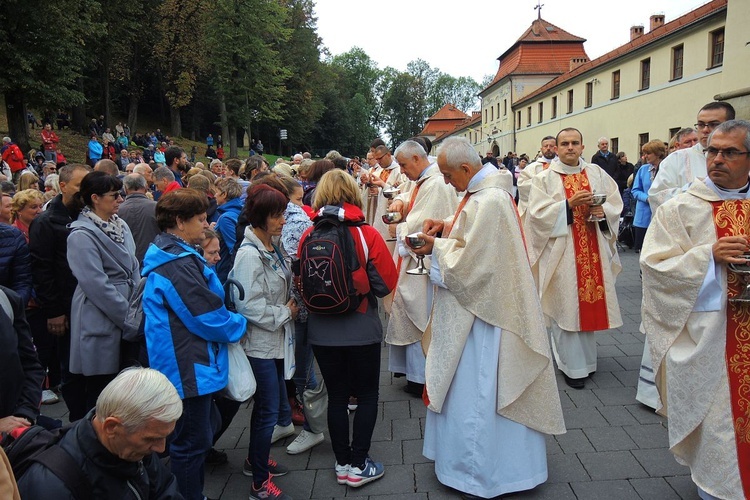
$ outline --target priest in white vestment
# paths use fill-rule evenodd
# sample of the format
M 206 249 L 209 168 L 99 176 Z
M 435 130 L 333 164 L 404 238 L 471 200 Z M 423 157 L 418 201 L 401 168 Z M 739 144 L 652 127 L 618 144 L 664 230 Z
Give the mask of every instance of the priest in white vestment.
M 706 158 L 703 150 L 707 147 L 709 134 L 721 123 L 729 120 L 733 120 L 735 116 L 735 109 L 727 102 L 718 101 L 709 103 L 702 107 L 697 116 L 696 130 L 698 134 L 699 142 L 690 148 L 675 151 L 666 157 L 659 166 L 659 173 L 654 180 L 648 192 L 648 200 L 653 213 L 661 205 L 671 198 L 686 191 L 694 179 L 707 177 Z
M 539 300 L 536 292 L 515 206 L 504 178 L 491 163 L 482 167 L 479 157 L 465 138 L 447 138 L 438 150 L 438 165 L 445 179 L 458 190 L 467 191 L 454 216 L 442 221 L 428 219 L 423 226 L 426 245 L 414 252 L 432 256 L 431 279 L 436 285 L 432 322 L 432 335 L 427 354 L 425 395 L 428 406 L 423 453 L 434 462 L 438 481 L 467 495 L 486 498 L 533 488 L 547 479 L 547 466 L 545 434 L 560 434 L 566 432 Z M 510 300 L 498 302 L 498 290 L 508 291 Z
M 615 289 L 615 279 L 621 268 L 616 246 L 620 215 L 623 205 L 616 182 L 599 166 L 585 162 L 581 157 L 584 148 L 582 136 L 577 129 L 570 128 L 561 130 L 556 139 L 558 158 L 552 161 L 550 167 L 533 178 L 524 227 L 535 281 L 540 294 L 543 310 L 549 323 L 555 359 L 570 388 L 583 389 L 586 378 L 597 369 L 597 349 L 594 331 L 620 327 L 622 322 Z M 593 207 L 593 193 L 606 194 L 606 200 L 603 205 Z M 602 222 L 588 222 L 589 214 L 603 218 Z
M 394 294 L 385 340 L 389 345 L 389 370 L 394 373 L 404 373 L 407 379 L 406 392 L 421 397 L 425 378 L 425 358 L 421 343 L 422 337 L 428 325 L 432 308 L 433 287 L 428 276 L 407 274 L 407 270 L 417 267 L 417 258 L 403 242 L 408 234 L 421 232 L 424 219 L 444 219 L 454 214 L 458 201 L 455 189 L 446 183 L 436 163 L 431 163 L 421 145 L 411 139 L 401 144 L 394 153 L 404 175 L 411 181 L 412 189 L 396 197 L 388 210 L 402 213 L 405 219 L 396 226 L 397 247 L 394 256 L 399 273 L 398 284 Z M 429 268 L 431 259 L 425 256 L 424 265 Z
M 523 222 L 528 203 L 528 199 L 531 188 L 531 181 L 534 176 L 548 168 L 552 161 L 556 156 L 556 141 L 554 137 L 550 136 L 545 136 L 541 142 L 541 152 L 542 156 L 535 161 L 527 165 L 520 173 L 517 180 L 518 198 L 518 203 L 517 203 L 519 215 Z
M 730 303 L 728 296 L 738 296 L 745 288 L 743 277 L 729 268 L 730 263 L 747 265 L 743 254 L 750 252 L 750 200 L 748 178 L 750 171 L 750 122 L 737 120 L 723 123 L 716 128 L 709 141 L 707 159 L 708 178 L 695 180 L 688 190 L 665 203 L 655 213 L 642 248 L 643 294 L 642 315 L 660 396 L 659 412 L 669 417 L 669 445 L 678 462 L 688 466 L 702 498 L 741 499 L 750 497 L 750 462 L 747 382 L 750 378 L 750 342 L 746 333 L 750 327 L 750 303 Z

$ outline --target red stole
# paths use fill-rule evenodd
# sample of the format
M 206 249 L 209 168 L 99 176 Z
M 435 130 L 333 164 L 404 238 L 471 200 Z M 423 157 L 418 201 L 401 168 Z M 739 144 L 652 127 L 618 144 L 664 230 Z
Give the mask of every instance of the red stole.
M 589 212 L 589 206 L 581 205 L 572 209 L 573 215 L 572 231 L 575 254 L 579 309 L 580 331 L 593 331 L 609 329 L 609 325 L 607 305 L 602 265 L 597 236 L 596 222 L 586 222 Z M 570 198 L 577 192 L 583 190 L 591 191 L 591 187 L 586 173 L 583 169 L 579 174 L 561 174 L 566 198 Z
M 386 183 L 392 171 L 393 170 L 382 169 L 379 175 L 380 180 Z
M 725 352 L 729 384 L 733 423 L 740 475 L 745 497 L 750 499 L 750 304 L 734 303 L 727 301 L 726 347 Z M 714 219 L 717 237 L 750 235 L 750 200 L 728 200 L 712 202 Z M 745 287 L 742 277 L 727 267 L 727 278 L 728 298 L 741 294 Z
M 404 218 L 405 221 L 411 211 L 413 207 L 418 194 L 421 183 L 417 183 L 412 193 L 411 198 L 409 204 L 407 208 L 406 215 Z M 400 278 L 400 272 L 402 264 L 403 258 L 400 254 L 399 256 L 397 266 L 397 274 Z

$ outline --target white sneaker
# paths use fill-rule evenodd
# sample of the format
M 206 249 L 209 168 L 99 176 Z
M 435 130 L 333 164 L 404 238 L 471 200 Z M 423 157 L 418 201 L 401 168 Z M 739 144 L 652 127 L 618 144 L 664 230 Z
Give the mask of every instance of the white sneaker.
M 294 434 L 294 426 L 292 422 L 287 426 L 281 426 L 275 425 L 271 440 L 271 443 L 274 443 L 279 440 Z
M 323 433 L 315 433 L 307 431 L 303 429 L 295 439 L 287 448 L 287 453 L 291 455 L 302 453 L 321 443 L 324 439 Z
M 335 461 L 335 471 L 337 478 L 338 484 L 346 484 L 349 475 L 350 465 L 340 465 Z
M 49 405 L 50 404 L 55 404 L 59 402 L 59 398 L 52 390 L 46 389 L 48 390 L 43 390 L 41 404 Z

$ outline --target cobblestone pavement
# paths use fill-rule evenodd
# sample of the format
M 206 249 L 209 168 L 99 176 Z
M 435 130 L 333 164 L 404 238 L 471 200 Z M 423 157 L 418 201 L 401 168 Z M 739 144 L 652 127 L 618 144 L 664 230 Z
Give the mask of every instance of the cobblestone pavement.
M 547 438 L 549 477 L 547 482 L 530 491 L 502 497 L 512 499 L 604 499 L 608 500 L 643 499 L 698 499 L 696 489 L 689 477 L 689 470 L 677 463 L 669 451 L 666 420 L 634 399 L 644 338 L 639 332 L 641 292 L 637 255 L 631 250 L 621 251 L 623 270 L 617 281 L 617 290 L 624 324 L 621 328 L 597 333 L 598 368 L 583 390 L 569 389 L 558 371 L 558 383 L 567 429 L 567 434 Z M 421 456 L 426 410 L 421 400 L 403 392 L 404 379 L 394 379 L 387 370 L 387 348 L 383 348 L 380 389 L 380 413 L 373 437 L 371 452 L 373 458 L 385 464 L 385 478 L 358 489 L 337 485 L 333 471 L 334 457 L 328 439 L 308 452 L 292 456 L 286 454 L 285 447 L 293 440 L 294 435 L 274 444 L 271 451 L 273 458 L 292 469 L 288 475 L 276 478 L 277 484 L 295 499 L 320 498 L 371 498 L 379 500 L 437 500 L 458 498 L 459 493 L 438 483 L 432 462 Z M 247 452 L 250 412 L 250 404 L 242 408 L 216 447 L 229 453 L 229 464 L 207 468 L 205 495 L 223 500 L 248 499 L 252 479 L 242 474 L 242 464 Z M 63 403 L 43 408 L 45 414 L 61 418 L 66 411 Z

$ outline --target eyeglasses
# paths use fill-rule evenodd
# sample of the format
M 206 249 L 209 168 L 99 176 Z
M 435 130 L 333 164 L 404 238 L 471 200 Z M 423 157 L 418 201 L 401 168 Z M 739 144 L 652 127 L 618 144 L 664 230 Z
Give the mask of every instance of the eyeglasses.
M 706 155 L 708 159 L 712 159 L 716 158 L 720 153 L 725 160 L 732 161 L 739 158 L 741 156 L 750 154 L 750 152 L 746 151 L 743 152 L 733 148 L 727 149 L 720 149 L 712 147 L 708 147 L 703 150 Z
M 386 156 L 388 156 L 389 153 L 387 153 L 383 155 L 380 157 L 374 159 L 379 162 L 379 161 Z
M 111 196 L 113 199 L 122 198 L 122 194 L 119 192 L 114 192 L 110 193 L 105 193 L 100 196 L 104 197 L 107 196 Z
M 695 124 L 694 123 L 694 128 L 697 129 L 701 129 L 708 128 L 709 130 L 713 130 L 721 124 L 723 122 L 714 121 L 706 123 L 704 122 L 699 122 Z

